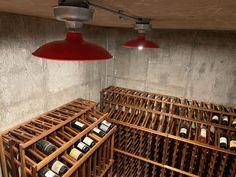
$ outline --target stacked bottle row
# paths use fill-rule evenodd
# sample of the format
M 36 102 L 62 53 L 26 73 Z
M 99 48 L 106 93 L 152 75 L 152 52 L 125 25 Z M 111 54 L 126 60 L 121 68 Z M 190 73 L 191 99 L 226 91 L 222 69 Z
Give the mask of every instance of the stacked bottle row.
M 119 107 L 124 107 L 123 110 L 126 108 L 129 109 L 136 109 L 148 111 L 154 113 L 161 113 L 165 115 L 170 115 L 177 117 L 189 118 L 192 120 L 196 120 L 210 122 L 214 123 L 220 126 L 228 127 L 232 128 L 236 128 L 236 110 L 230 107 L 226 107 L 221 105 L 215 105 L 211 103 L 198 102 L 193 100 L 187 100 L 187 99 L 161 95 L 133 90 L 117 87 L 111 87 L 104 89 L 101 93 L 101 109 L 105 111 L 105 106 L 106 106 L 107 112 L 114 106 Z M 202 116 L 204 111 L 204 117 Z M 106 105 L 109 104 L 109 106 Z
M 74 164 L 82 158 L 84 154 L 89 153 L 90 149 L 96 144 L 96 141 L 91 138 L 87 136 L 86 136 L 83 141 L 81 141 L 77 143 L 71 147 L 64 153 L 60 156 L 48 163 L 48 165 L 42 168 L 39 172 L 39 177 L 57 177 L 65 175 L 68 170 L 73 167 Z M 111 158 L 112 160 L 113 158 L 110 152 L 111 152 L 112 142 L 112 137 L 109 137 L 105 142 L 88 157 L 86 161 L 81 164 L 79 168 L 70 175 L 70 176 L 75 177 L 85 177 L 98 176 L 112 173 L 111 169 L 112 168 L 106 169 L 110 164 L 110 168 L 112 164 Z
M 172 104 L 170 109 L 167 112 L 166 104 L 163 106 L 160 105 L 159 108 L 163 108 L 158 111 L 154 110 L 152 105 L 148 110 L 146 106 L 140 106 L 140 102 L 139 98 L 134 98 L 129 95 L 128 100 L 134 100 L 132 101 L 128 101 L 128 103 L 122 102 L 121 98 L 116 101 L 111 101 L 110 103 L 108 96 L 104 96 L 102 99 L 103 103 L 102 104 L 104 112 L 109 112 L 109 117 L 116 120 L 158 131 L 169 134 L 182 137 L 191 140 L 197 141 L 209 145 L 230 150 L 235 152 L 236 146 L 236 113 L 229 116 L 223 114 L 206 111 L 184 107 L 182 107 Z M 131 104 L 136 101 L 136 104 Z M 113 93 L 108 95 L 115 95 Z M 117 92 L 116 95 L 120 95 Z M 120 96 L 115 96 L 117 98 Z
M 56 151 L 57 149 L 61 147 L 72 139 L 77 135 L 88 127 L 83 119 L 79 119 L 72 122 L 71 121 L 71 125 L 65 126 L 63 127 L 64 131 L 60 130 L 54 132 L 45 138 L 38 141 L 26 150 L 26 156 L 27 156 L 32 160 L 37 163 L 38 163 L 49 155 Z M 94 146 L 96 144 L 96 140 L 94 138 L 93 140 L 94 134 L 101 138 L 105 136 L 105 134 L 109 132 L 109 131 L 112 127 L 111 123 L 110 123 L 103 119 L 102 123 L 100 123 L 98 127 L 93 128 L 91 132 L 87 135 L 83 137 L 70 148 L 67 151 L 68 155 L 75 159 L 75 160 L 79 160 L 84 154 L 88 152 L 90 148 Z
M 85 153 L 87 159 L 102 143 L 106 142 L 106 139 L 111 137 L 115 129 L 108 121 L 104 120 L 107 116 L 97 110 L 97 103 L 91 102 L 87 100 L 78 99 L 69 103 L 22 124 L 1 133 L 0 140 L 1 160 L 4 177 L 12 176 L 16 177 L 25 176 L 47 176 L 51 174 L 53 176 L 63 176 L 74 163 L 85 156 Z M 44 169 L 42 164 L 47 164 L 47 162 L 50 162 Z M 74 166 L 72 170 L 76 170 Z M 111 153 L 111 146 L 110 149 L 109 153 Z M 72 164 L 68 166 L 69 162 Z
M 154 105 L 158 105 L 159 101 L 165 104 L 174 104 L 180 106 L 187 106 L 193 108 L 212 111 L 213 112 L 224 112 L 227 114 L 234 114 L 236 113 L 236 109 L 234 108 L 221 105 L 218 105 L 211 103 L 202 102 L 190 99 L 183 98 L 181 97 L 177 97 L 159 94 L 141 91 L 135 90 L 119 87 L 113 86 L 109 86 L 111 87 L 106 88 L 101 91 L 101 95 L 102 95 L 101 99 L 112 101 L 113 99 L 118 101 L 119 102 L 134 98 L 138 98 L 141 103 L 142 101 L 145 105 L 146 100 L 148 100 L 148 102 L 153 102 Z
M 208 174 L 210 176 L 234 176 L 235 174 L 236 156 L 230 154 L 218 152 L 210 149 L 180 141 L 168 138 L 169 137 L 158 136 L 154 134 L 121 125 L 117 125 L 117 131 L 115 135 L 115 147 L 120 151 L 138 156 L 166 166 L 175 168 L 167 173 L 164 167 L 161 172 L 164 173 L 164 176 L 171 176 L 175 174 L 177 169 L 199 176 L 204 176 L 204 174 Z
M 228 107 L 189 100 L 182 98 L 172 97 L 133 90 L 117 87 L 110 87 L 101 91 L 101 111 L 109 113 L 108 116 L 112 122 L 118 125 L 118 130 L 116 134 L 115 149 L 116 153 L 123 153 L 126 158 L 135 156 L 137 159 L 150 162 L 157 168 L 161 168 L 160 176 L 204 176 L 203 172 L 208 174 L 208 176 L 234 176 L 236 167 L 235 160 L 236 162 L 236 133 L 236 110 Z M 207 165 L 208 160 L 211 165 Z M 194 163 L 198 161 L 202 163 Z M 154 172 L 149 174 L 152 176 Z

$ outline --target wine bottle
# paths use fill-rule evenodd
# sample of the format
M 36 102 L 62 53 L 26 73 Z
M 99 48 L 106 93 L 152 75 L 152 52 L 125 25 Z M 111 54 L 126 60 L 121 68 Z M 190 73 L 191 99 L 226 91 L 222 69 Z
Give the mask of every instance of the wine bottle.
M 231 134 L 230 141 L 230 149 L 234 151 L 236 151 L 236 134 Z
M 217 115 L 213 115 L 211 121 L 213 123 L 219 123 L 219 117 Z
M 53 153 L 55 150 L 56 152 L 57 147 L 51 143 L 45 140 L 38 140 L 40 141 L 36 142 L 36 147 L 41 151 L 47 155 L 49 155 Z
M 99 127 L 99 130 L 100 128 L 103 132 L 107 133 L 110 129 L 111 127 L 111 123 L 105 120 L 103 120 Z
M 105 132 L 104 132 L 98 128 L 96 127 L 94 127 L 93 130 L 94 133 L 100 137 L 103 137 L 105 134 Z
M 232 123 L 232 127 L 236 128 L 236 117 L 234 117 Z
M 197 152 L 196 152 L 194 164 L 193 169 L 193 173 L 196 174 L 198 173 L 199 169 L 199 165 L 201 160 L 202 154 L 202 148 L 198 147 L 200 148 L 197 148 Z
M 70 150 L 69 155 L 76 160 L 79 160 L 83 155 L 83 153 L 77 149 L 72 147 L 73 148 L 70 148 L 69 152 Z
M 45 167 L 39 170 L 39 176 L 42 177 L 60 177 L 52 171 L 47 167 Z
M 206 125 L 201 124 L 203 125 L 201 125 L 200 134 L 200 142 L 205 143 L 206 143 L 206 139 L 207 135 Z
M 210 160 L 211 154 L 210 150 L 207 150 L 206 153 L 205 159 L 201 159 L 204 160 L 203 170 L 202 171 L 201 176 L 205 176 L 207 173 L 209 169 L 210 164 Z
M 220 148 L 228 149 L 227 148 L 228 144 L 227 146 L 228 143 L 227 142 L 227 136 L 225 134 L 221 133 L 220 138 Z
M 178 115 L 181 116 L 182 116 L 182 107 L 179 106 L 177 109 L 178 109 Z
M 222 124 L 224 125 L 228 125 L 229 123 L 229 121 L 228 116 L 224 116 L 226 115 L 222 116 Z
M 214 145 L 215 139 L 215 128 L 216 127 L 212 126 L 210 128 L 210 144 L 213 145 Z
M 195 139 L 196 131 L 196 123 L 194 122 L 192 122 L 191 127 L 192 127 L 191 132 L 191 138 L 189 139 L 194 140 Z
M 93 147 L 95 145 L 95 141 L 89 137 L 88 136 L 84 138 L 83 141 L 83 142 L 89 146 L 89 147 Z
M 79 131 L 83 131 L 86 127 L 86 125 L 78 121 L 75 121 L 71 123 L 72 128 L 73 128 Z
M 191 112 L 190 108 L 186 108 L 185 117 L 188 118 L 189 118 Z
M 198 120 L 198 115 L 199 117 L 198 110 L 194 110 L 193 114 L 193 118 L 196 120 Z
M 68 170 L 69 169 L 66 165 L 61 162 L 57 160 L 55 160 L 51 162 L 50 165 L 51 170 L 61 176 L 65 174 Z
M 180 136 L 186 138 L 187 136 L 187 125 L 186 121 L 184 121 L 180 130 Z
M 80 150 L 85 153 L 89 151 L 89 149 L 90 149 L 88 145 L 83 142 L 78 142 L 76 145 L 76 147 Z

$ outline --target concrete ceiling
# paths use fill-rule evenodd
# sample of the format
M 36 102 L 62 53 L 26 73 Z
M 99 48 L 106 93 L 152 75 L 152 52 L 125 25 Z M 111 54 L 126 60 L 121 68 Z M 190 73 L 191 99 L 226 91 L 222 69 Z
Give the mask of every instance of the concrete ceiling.
M 236 0 L 179 0 L 175 1 L 171 0 L 89 0 L 92 2 L 117 10 L 122 10 L 131 15 L 145 17 L 153 19 L 152 23 L 154 28 L 177 29 L 195 29 L 218 30 L 236 30 Z M 34 16 L 48 18 L 53 18 L 53 6 L 57 5 L 57 0 L 0 0 L 0 11 L 1 11 Z M 134 22 L 128 19 L 121 19 L 116 15 L 110 13 L 100 9 L 95 8 L 95 12 L 94 17 L 90 24 L 101 26 L 118 27 L 131 27 Z

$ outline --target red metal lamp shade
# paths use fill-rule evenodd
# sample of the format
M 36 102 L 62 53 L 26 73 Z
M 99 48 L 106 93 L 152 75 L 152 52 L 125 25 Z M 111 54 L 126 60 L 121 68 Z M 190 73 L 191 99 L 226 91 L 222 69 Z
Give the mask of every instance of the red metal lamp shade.
M 147 48 L 159 48 L 159 46 L 155 43 L 151 41 L 147 40 L 146 39 L 144 34 L 140 34 L 136 39 L 128 41 L 124 44 L 123 43 L 123 47 L 128 48 L 136 48 L 140 49 Z
M 35 56 L 42 58 L 54 60 L 78 61 L 85 61 L 104 60 L 111 59 L 112 57 L 110 53 L 108 51 L 101 47 L 95 44 L 84 41 L 83 38 L 82 34 L 79 32 L 68 32 L 65 40 L 51 42 L 46 44 L 42 46 L 34 52 L 32 54 Z

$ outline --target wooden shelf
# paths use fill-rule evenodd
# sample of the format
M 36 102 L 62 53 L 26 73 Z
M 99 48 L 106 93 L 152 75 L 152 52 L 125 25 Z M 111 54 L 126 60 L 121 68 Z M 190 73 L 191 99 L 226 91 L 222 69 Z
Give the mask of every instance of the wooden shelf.
M 236 113 L 236 109 L 232 107 L 228 107 L 211 103 L 201 102 L 192 99 L 188 99 L 181 97 L 177 97 L 166 95 L 159 94 L 142 91 L 141 91 L 130 89 L 119 87 L 113 86 L 109 86 L 111 87 L 106 88 L 101 91 L 102 94 L 107 93 L 113 93 L 119 95 L 130 97 L 143 99 L 151 101 L 157 101 L 163 103 L 170 104 L 174 104 L 177 106 L 181 106 L 204 111 L 208 111 L 218 113 L 224 113 L 227 115 L 235 115 Z M 205 105 L 210 105 L 214 107 L 219 106 L 226 109 L 229 109 L 230 113 L 228 112 L 222 111 L 218 111 L 214 109 L 210 109 Z M 195 103 L 192 105 L 182 104 L 175 102 L 178 101 L 179 101 L 182 100 Z M 166 101 L 166 99 L 162 100 L 163 97 L 166 98 L 172 99 L 174 101 Z M 151 98 L 154 97 L 156 98 Z
M 220 148 L 219 142 L 221 131 L 229 135 L 229 133 L 236 133 L 236 128 L 231 127 L 232 121 L 236 116 L 236 110 L 230 107 L 181 98 L 139 91 L 118 87 L 111 86 L 101 91 L 101 98 L 100 109 L 104 112 L 108 113 L 109 121 L 117 125 L 117 129 L 115 143 L 115 148 L 116 154 L 122 154 L 122 161 L 120 155 L 117 155 L 115 166 L 115 174 L 119 177 L 131 172 L 125 167 L 130 159 L 134 158 L 138 159 L 137 171 L 137 175 L 146 174 L 153 176 L 178 176 L 202 176 L 203 172 L 211 176 L 221 176 L 226 175 L 234 177 L 235 173 L 236 156 L 236 152 L 229 149 Z M 180 130 L 184 121 L 187 127 L 187 138 L 180 137 Z M 204 141 L 200 139 L 200 129 L 202 125 L 206 125 L 206 138 Z M 223 115 L 227 115 L 229 120 L 229 125 L 221 125 L 221 119 Z M 211 119 L 214 114 L 218 115 L 220 119 L 220 124 L 212 123 Z M 210 127 L 214 127 L 214 133 L 210 132 Z M 141 165 L 144 162 L 152 165 Z
M 157 130 L 155 130 L 149 129 L 144 127 L 131 124 L 124 122 L 118 121 L 114 119 L 108 119 L 109 121 L 114 123 L 117 124 L 122 125 L 139 130 L 143 131 L 157 135 L 179 141 L 191 144 L 202 147 L 211 149 L 217 151 L 229 154 L 236 156 L 236 152 L 229 150 L 228 150 L 213 146 L 191 140 L 185 139 L 187 138 L 182 138 L 178 136 L 173 135 L 166 133 L 161 132 Z
M 77 176 L 80 170 L 82 174 L 87 173 L 84 163 L 89 165 L 89 159 L 94 158 L 94 154 L 100 154 L 110 149 L 106 156 L 102 156 L 103 161 L 98 158 L 101 163 L 96 164 L 96 168 L 100 168 L 99 172 L 95 169 L 93 169 L 94 175 L 98 176 L 102 174 L 102 173 L 112 175 L 112 167 L 110 162 L 113 162 L 114 140 L 114 133 L 117 127 L 113 127 L 105 136 L 101 138 L 92 133 L 92 129 L 100 124 L 105 119 L 107 119 L 107 115 L 98 111 L 97 103 L 82 99 L 77 99 L 75 100 L 37 117 L 19 125 L 5 131 L 0 134 L 0 144 L 1 156 L 1 160 L 3 172 L 3 177 L 7 177 L 10 175 L 16 177 L 38 177 L 38 171 L 49 164 L 53 160 L 58 158 L 65 162 L 69 167 L 68 172 L 62 177 Z M 68 158 L 67 149 L 73 146 L 78 141 L 88 135 L 96 141 L 96 145 L 93 147 L 78 161 Z M 57 150 L 48 156 L 36 148 L 36 142 L 42 139 L 44 139 L 52 143 L 57 146 Z M 86 124 L 86 129 L 79 132 L 72 128 L 71 123 L 76 120 Z M 106 170 L 106 172 L 102 171 Z
M 207 125 L 212 125 L 216 127 L 229 130 L 234 131 L 236 132 L 236 128 L 235 128 L 228 126 L 223 125 L 209 122 L 204 122 L 204 121 L 191 118 L 188 117 L 188 118 L 181 116 L 176 115 L 171 113 L 163 112 L 155 110 L 145 108 L 141 108 L 131 105 L 119 103 L 118 101 L 111 101 L 111 102 L 104 100 L 103 104 L 104 103 L 111 104 L 132 109 L 136 109 L 147 112 L 148 113 L 153 113 L 155 114 L 167 116 L 175 118 L 184 120 Z M 236 114 L 235 115 L 236 117 Z

